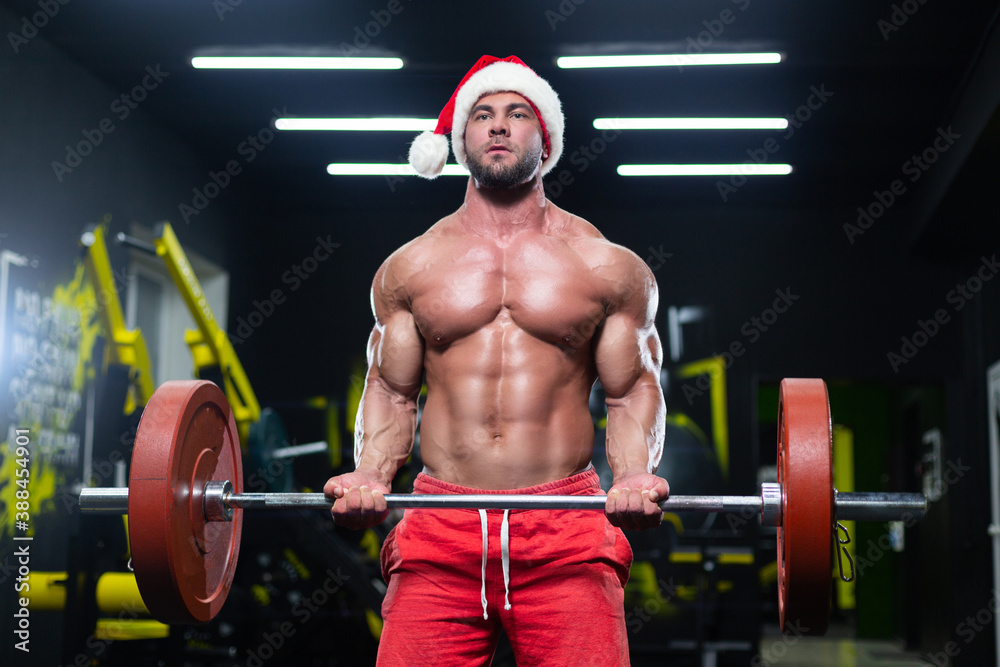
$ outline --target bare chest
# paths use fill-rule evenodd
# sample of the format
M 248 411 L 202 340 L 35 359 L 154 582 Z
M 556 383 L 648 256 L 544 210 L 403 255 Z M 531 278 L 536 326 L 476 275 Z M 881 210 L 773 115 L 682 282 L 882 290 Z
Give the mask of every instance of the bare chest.
M 458 244 L 442 253 L 415 276 L 411 285 L 412 309 L 416 323 L 428 345 L 446 345 L 479 331 L 515 326 L 538 338 L 557 345 L 579 348 L 591 339 L 604 314 L 604 302 L 600 281 L 577 251 L 562 242 L 542 237 L 528 241 L 516 242 L 504 247 L 490 241 Z

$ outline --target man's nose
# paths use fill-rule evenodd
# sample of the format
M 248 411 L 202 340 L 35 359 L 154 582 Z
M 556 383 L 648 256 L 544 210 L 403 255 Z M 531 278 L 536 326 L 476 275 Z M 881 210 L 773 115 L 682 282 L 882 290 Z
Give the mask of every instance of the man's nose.
M 502 135 L 506 136 L 508 133 L 508 128 L 506 123 L 506 119 L 496 117 L 490 127 L 490 135 Z

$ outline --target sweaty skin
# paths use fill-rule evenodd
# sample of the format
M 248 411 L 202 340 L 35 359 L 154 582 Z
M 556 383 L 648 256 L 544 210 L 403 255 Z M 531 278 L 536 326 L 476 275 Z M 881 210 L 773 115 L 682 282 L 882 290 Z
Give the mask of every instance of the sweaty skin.
M 653 475 L 662 451 L 665 409 L 659 382 L 661 347 L 654 325 L 658 291 L 650 269 L 633 253 L 606 240 L 593 225 L 546 200 L 538 168 L 546 155 L 537 118 L 521 96 L 510 92 L 482 97 L 470 116 L 464 135 L 471 165 L 499 173 L 527 160 L 536 165 L 528 180 L 514 187 L 486 188 L 470 177 L 464 205 L 391 255 L 376 273 L 371 294 L 376 323 L 368 343 L 369 369 L 356 428 L 356 471 L 332 478 L 323 490 L 336 501 L 331 513 L 339 524 L 360 529 L 383 520 L 387 513 L 383 496 L 412 449 L 420 387 L 426 381 L 427 393 L 421 424 L 421 457 L 428 476 L 475 489 L 509 489 L 531 486 L 571 476 L 591 464 L 594 434 L 587 401 L 595 379 L 600 378 L 608 397 L 607 454 L 615 478 L 605 510 L 614 525 L 640 529 L 658 525 L 662 515 L 654 501 L 668 497 L 667 481 Z

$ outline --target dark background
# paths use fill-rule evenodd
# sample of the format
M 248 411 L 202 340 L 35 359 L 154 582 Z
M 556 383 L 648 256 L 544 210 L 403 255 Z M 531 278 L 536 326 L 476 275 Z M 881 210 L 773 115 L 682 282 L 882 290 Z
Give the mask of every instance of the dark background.
M 559 91 L 567 119 L 564 157 L 549 179 L 568 169 L 574 180 L 552 199 L 649 261 L 660 287 L 659 329 L 666 345 L 668 306 L 707 306 L 711 317 L 686 333 L 684 362 L 723 352 L 736 340 L 748 349 L 728 369 L 732 459 L 751 471 L 772 447 L 760 438 L 757 391 L 784 376 L 824 377 L 833 386 L 873 388 L 884 400 L 889 441 L 872 442 L 868 490 L 903 490 L 918 485 L 919 433 L 934 425 L 945 430 L 945 458 L 973 468 L 932 510 L 917 539 L 919 577 L 903 581 L 893 633 L 913 639 L 922 651 L 940 651 L 949 639 L 963 644 L 957 664 L 982 665 L 993 659 L 991 627 L 966 646 L 957 626 L 987 603 L 993 590 L 989 566 L 986 368 L 1000 357 L 997 281 L 989 281 L 960 308 L 947 296 L 1000 250 L 995 184 L 1000 153 L 1000 49 L 996 2 L 628 2 L 462 3 L 459 7 L 411 0 L 365 43 L 358 38 L 386 3 L 243 3 L 222 12 L 220 2 L 84 3 L 77 0 L 59 8 L 24 44 L 13 38 L 40 9 L 38 2 L 0 1 L 0 246 L 40 259 L 43 283 L 62 283 L 71 273 L 80 230 L 110 214 L 112 232 L 170 219 L 182 244 L 230 271 L 230 327 L 283 282 L 281 276 L 328 237 L 340 247 L 237 351 L 264 405 L 321 394 L 343 400 L 372 324 L 367 290 L 383 257 L 460 204 L 466 181 L 328 176 L 324 166 L 333 161 L 399 161 L 412 137 L 407 133 L 279 133 L 205 209 L 185 222 L 178 208 L 239 153 L 240 142 L 268 126 L 275 109 L 294 116 L 436 116 L 460 78 L 481 54 L 518 55 Z M 227 48 L 256 53 L 308 49 L 339 56 L 348 44 L 366 55 L 399 55 L 405 69 L 387 72 L 194 71 L 190 56 Z M 794 132 L 626 132 L 582 170 L 569 156 L 601 135 L 590 120 L 618 116 L 794 116 L 803 121 Z M 571 54 L 687 52 L 700 37 L 706 52 L 776 50 L 787 56 L 780 65 L 560 71 L 553 58 Z M 787 177 L 753 177 L 724 200 L 714 177 L 620 178 L 617 164 L 656 162 L 743 162 L 771 136 L 781 147 L 769 160 L 791 163 L 796 171 Z M 51 166 L 106 116 L 116 125 L 80 166 L 58 179 Z M 126 119 L 114 117 L 110 104 L 141 81 L 149 66 L 169 74 Z M 773 304 L 776 290 L 788 290 L 799 300 L 753 343 L 740 328 Z M 889 359 L 940 308 L 950 317 L 908 363 L 893 367 Z M 864 233 L 851 238 L 845 230 L 899 179 L 906 189 Z M 949 130 L 960 137 L 914 181 L 904 165 Z M 814 88 L 832 93 L 816 110 L 802 110 Z M 753 472 L 732 478 L 734 493 L 756 486 Z M 736 17 L 717 34 L 720 14 L 727 9 Z M 127 264 L 125 251 L 112 249 L 112 263 Z M 698 409 L 675 392 L 673 405 Z

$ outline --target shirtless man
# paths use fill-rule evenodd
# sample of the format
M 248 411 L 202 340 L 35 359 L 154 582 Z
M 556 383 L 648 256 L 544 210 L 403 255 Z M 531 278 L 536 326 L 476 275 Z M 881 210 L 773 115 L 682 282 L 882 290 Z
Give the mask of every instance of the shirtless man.
M 556 93 L 519 60 L 484 57 L 463 81 L 442 114 L 437 134 L 444 135 L 453 123 L 452 148 L 471 173 L 463 206 L 391 255 L 375 274 L 372 297 L 376 323 L 368 344 L 369 371 L 356 426 L 356 471 L 331 478 L 323 491 L 335 501 L 332 511 L 336 523 L 356 529 L 375 525 L 388 515 L 383 495 L 412 450 L 420 388 L 426 381 L 427 397 L 421 424 L 421 458 L 425 468 L 415 483 L 415 493 L 541 493 L 595 495 L 602 493 L 591 465 L 594 437 L 587 399 L 598 377 L 608 395 L 607 454 L 614 477 L 604 515 L 587 511 L 409 510 L 382 546 L 382 566 L 388 585 L 379 665 L 488 665 L 502 628 L 509 637 L 519 665 L 628 665 L 622 596 L 632 552 L 618 527 L 644 529 L 658 525 L 663 516 L 656 503 L 669 495 L 667 481 L 654 475 L 662 449 L 665 408 L 659 381 L 661 349 L 654 323 L 657 295 L 653 274 L 635 254 L 608 241 L 589 223 L 546 200 L 541 179 L 562 152 L 562 118 Z

